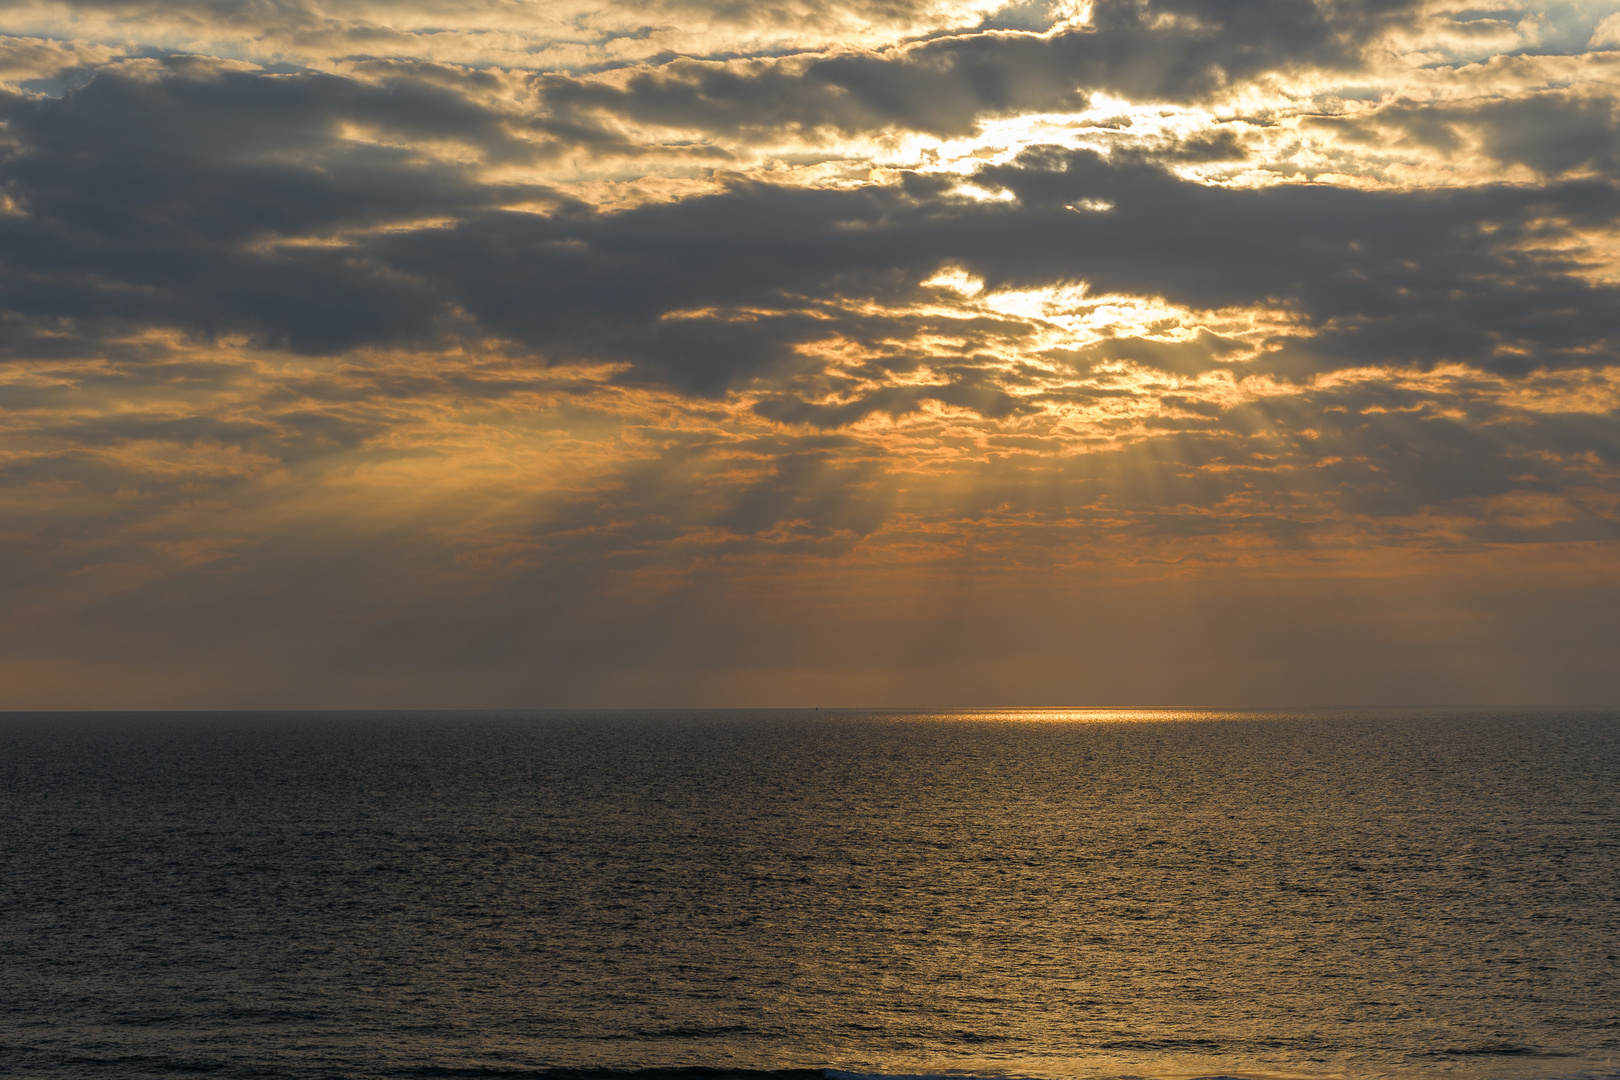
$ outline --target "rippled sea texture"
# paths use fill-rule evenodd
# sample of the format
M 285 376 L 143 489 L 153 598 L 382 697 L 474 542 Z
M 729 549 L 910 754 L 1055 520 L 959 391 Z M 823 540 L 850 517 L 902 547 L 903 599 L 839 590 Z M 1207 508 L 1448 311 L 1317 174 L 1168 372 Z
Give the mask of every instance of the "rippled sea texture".
M 1495 1077 L 1620 1074 L 1620 715 L 1593 712 L 1525 714 L 873 714 L 761 713 L 0 717 L 0 1075 L 145 1076 L 200 1070 L 224 1077 L 377 1077 L 572 1069 L 787 1069 L 1102 1077 L 1250 1073 Z

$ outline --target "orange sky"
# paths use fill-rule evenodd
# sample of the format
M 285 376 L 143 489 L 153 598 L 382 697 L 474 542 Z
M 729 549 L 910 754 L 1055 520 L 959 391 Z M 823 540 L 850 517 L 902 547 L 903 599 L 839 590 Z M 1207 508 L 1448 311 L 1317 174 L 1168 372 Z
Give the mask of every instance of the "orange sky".
M 1500 8 L 1391 0 L 792 3 L 143 3 L 14 3 L 0 13 L 0 708 L 712 705 L 1531 704 L 1620 700 L 1620 244 L 1619 1 Z

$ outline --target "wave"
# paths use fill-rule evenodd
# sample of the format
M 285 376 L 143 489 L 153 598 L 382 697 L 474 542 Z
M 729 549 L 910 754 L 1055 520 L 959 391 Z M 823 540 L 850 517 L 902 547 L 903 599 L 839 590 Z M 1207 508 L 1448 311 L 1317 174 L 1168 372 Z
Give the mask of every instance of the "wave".
M 819 1068 L 757 1069 L 700 1066 L 648 1068 L 464 1067 L 424 1066 L 393 1075 L 454 1080 L 1037 1080 L 1031 1076 L 959 1072 L 919 1073 L 885 1073 Z M 1241 1073 L 1178 1074 L 1173 1080 L 1278 1080 L 1279 1074 L 1263 1072 Z M 1539 1076 L 1537 1080 L 1620 1080 L 1620 1071 L 1604 1069 L 1572 1072 L 1566 1076 Z M 1498 1053 L 1508 1056 L 1558 1056 L 1550 1054 L 1527 1054 L 1513 1048 L 1448 1052 L 1453 1054 Z M 1140 1074 L 1130 1080 L 1144 1080 Z
M 1428 1055 L 1433 1057 L 1472 1056 L 1501 1056 L 1555 1058 L 1570 1057 L 1575 1055 L 1565 1051 L 1549 1050 L 1531 1046 L 1509 1043 L 1501 1043 L 1482 1046 L 1454 1048 L 1433 1051 Z
M 556 1068 L 423 1066 L 400 1074 L 405 1076 L 479 1079 L 484 1078 L 507 1078 L 511 1080 L 826 1080 L 857 1074 L 836 1074 L 824 1069 L 792 1069 L 766 1070 L 697 1066 L 669 1068 Z
M 745 1024 L 711 1025 L 688 1024 L 664 1028 L 648 1028 L 638 1029 L 634 1034 L 635 1039 L 660 1039 L 711 1038 L 748 1033 L 752 1033 L 754 1029 Z

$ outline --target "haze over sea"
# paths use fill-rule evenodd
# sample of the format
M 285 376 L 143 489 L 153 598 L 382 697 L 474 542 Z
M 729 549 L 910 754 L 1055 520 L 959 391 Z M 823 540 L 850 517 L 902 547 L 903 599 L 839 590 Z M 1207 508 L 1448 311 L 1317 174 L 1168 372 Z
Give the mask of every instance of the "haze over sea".
M 1620 712 L 1281 712 L 1020 710 L 976 713 L 732 712 L 11 715 L 0 719 L 0 957 L 0 1076 L 279 1077 L 574 1076 L 573 1070 L 782 1070 L 1043 1077 L 1297 1076 L 1594 1077 L 1620 1074 Z

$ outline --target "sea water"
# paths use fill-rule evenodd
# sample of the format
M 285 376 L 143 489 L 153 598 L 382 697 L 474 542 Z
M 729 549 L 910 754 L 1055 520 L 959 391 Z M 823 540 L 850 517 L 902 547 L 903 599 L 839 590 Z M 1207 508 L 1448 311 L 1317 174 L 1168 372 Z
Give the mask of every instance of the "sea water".
M 0 716 L 0 1076 L 425 1077 L 795 1073 L 1074 1077 L 1589 1077 L 1620 1076 L 1620 717 L 1620 712 L 733 712 Z

